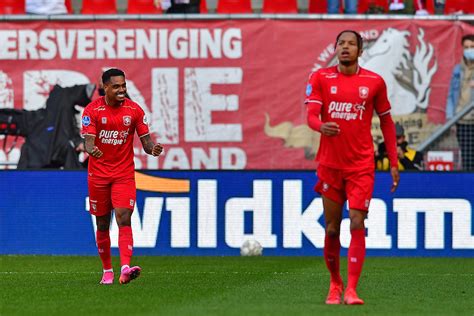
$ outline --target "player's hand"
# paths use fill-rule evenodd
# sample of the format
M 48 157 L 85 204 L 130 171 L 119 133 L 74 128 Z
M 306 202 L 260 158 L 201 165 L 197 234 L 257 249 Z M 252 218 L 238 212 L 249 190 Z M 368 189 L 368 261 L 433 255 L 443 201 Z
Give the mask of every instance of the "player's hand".
M 403 150 L 400 146 L 397 146 L 397 154 L 399 159 L 401 159 L 405 158 L 405 154 Z
M 400 178 L 399 172 L 397 167 L 391 167 L 390 172 L 391 172 L 392 180 L 393 180 L 391 190 L 392 193 L 395 192 L 399 184 Z
M 97 146 L 94 146 L 90 152 L 88 153 L 92 156 L 96 158 L 98 158 L 102 157 L 103 153 L 103 152 L 99 150 Z
M 334 136 L 339 134 L 340 133 L 340 129 L 338 124 L 335 122 L 326 122 L 322 124 L 320 129 L 321 133 L 322 134 L 328 136 Z
M 152 155 L 154 156 L 158 156 L 162 153 L 163 149 L 163 146 L 160 144 L 158 143 L 154 145 L 152 151 Z

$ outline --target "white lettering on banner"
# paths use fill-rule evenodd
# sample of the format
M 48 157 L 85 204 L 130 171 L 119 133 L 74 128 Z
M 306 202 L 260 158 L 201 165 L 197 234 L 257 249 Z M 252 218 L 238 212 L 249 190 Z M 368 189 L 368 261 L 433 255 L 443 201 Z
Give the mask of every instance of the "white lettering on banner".
M 228 199 L 225 205 L 225 241 L 228 246 L 236 248 L 240 247 L 245 240 L 252 238 L 258 240 L 263 247 L 275 248 L 277 245 L 276 235 L 272 234 L 272 184 L 271 180 L 253 180 L 253 197 L 243 198 L 232 198 Z M 253 212 L 253 232 L 249 234 L 245 234 L 244 217 L 245 212 Z
M 0 46 L 0 59 L 7 59 L 11 60 L 18 59 L 18 43 L 16 39 L 17 37 L 17 32 L 15 31 L 4 30 L 0 31 L 0 43 L 2 43 Z
M 156 131 L 157 141 L 163 144 L 179 144 L 179 104 L 178 100 L 179 96 L 179 87 L 178 68 L 153 68 L 151 76 L 152 82 L 152 105 L 153 109 L 152 120 L 152 125 L 157 126 Z
M 157 240 L 159 225 L 161 218 L 161 212 L 164 202 L 164 198 L 158 197 L 150 197 L 145 199 L 145 202 L 143 210 L 142 219 L 140 218 L 136 202 L 135 204 L 134 211 L 131 218 L 131 225 L 133 232 L 134 242 L 134 246 L 138 248 L 155 248 Z M 114 214 L 112 217 L 110 228 L 111 246 L 114 247 L 118 247 L 118 228 Z M 95 216 L 91 215 L 91 218 L 94 231 L 94 237 L 97 230 Z M 88 196 L 85 201 L 86 211 L 89 211 L 90 206 Z
M 222 29 L 218 28 L 208 29 L 197 29 L 178 28 L 171 30 L 163 29 L 44 29 L 39 31 L 35 30 L 0 30 L 0 60 L 33 59 L 50 60 L 55 58 L 68 59 L 165 59 L 169 58 L 182 59 L 190 58 L 195 59 L 199 58 L 206 59 L 210 58 L 217 59 L 225 58 L 237 59 L 242 57 L 242 38 L 241 29 L 236 28 Z
M 53 39 L 54 35 L 54 30 L 50 29 L 45 29 L 40 35 L 39 41 L 44 44 L 43 45 L 43 50 L 40 50 L 39 55 L 41 60 L 49 60 L 54 59 L 54 58 L 57 54 L 57 47 L 55 44 Z
M 91 81 L 83 74 L 77 71 L 63 70 L 31 70 L 29 71 L 25 71 L 23 75 L 23 83 L 24 89 L 23 98 L 23 109 L 31 111 L 43 108 L 48 97 L 49 93 L 55 84 L 59 84 L 63 87 L 68 87 L 76 85 L 87 84 Z
M 367 228 L 366 247 L 369 249 L 392 249 L 392 237 L 387 234 L 387 206 L 385 202 L 381 199 L 373 198 L 370 203 L 368 215 L 365 221 L 365 227 Z M 348 242 L 346 247 L 350 246 Z
M 217 247 L 217 180 L 198 180 L 198 200 L 197 204 L 198 212 L 198 216 L 197 220 L 198 228 L 197 244 L 199 248 L 213 248 Z
M 272 180 L 253 180 L 253 195 L 249 197 L 230 197 L 225 203 L 223 213 L 225 217 L 225 241 L 229 247 L 238 248 L 246 238 L 255 238 L 266 248 L 277 248 L 277 237 L 273 232 L 272 213 L 281 206 L 283 211 L 282 222 L 276 225 L 282 225 L 282 247 L 289 249 L 302 248 L 302 237 L 304 236 L 317 248 L 324 248 L 324 227 L 319 222 L 323 215 L 322 198 L 314 198 L 304 210 L 302 200 L 302 180 L 283 180 L 282 204 L 272 205 Z M 195 241 L 191 239 L 191 225 L 197 225 L 197 248 L 216 248 L 218 244 L 217 236 L 218 226 L 218 179 L 197 180 L 197 202 L 192 204 L 189 197 L 146 197 L 141 221 L 136 203 L 132 218 L 132 228 L 134 232 L 135 247 L 155 248 L 157 241 L 162 212 L 165 210 L 170 212 L 170 247 L 175 248 L 189 248 Z M 469 201 L 462 199 L 393 199 L 394 212 L 398 213 L 398 249 L 417 249 L 417 214 L 421 213 L 425 214 L 425 249 L 445 249 L 444 215 L 452 212 L 452 249 L 474 249 L 474 237 L 471 232 L 472 220 L 472 209 Z M 369 217 L 366 221 L 367 235 L 366 241 L 367 249 L 392 249 L 391 236 L 387 234 L 387 207 L 383 200 L 373 198 L 370 209 Z M 345 218 L 341 228 L 341 246 L 348 248 L 350 239 L 349 219 Z M 247 211 L 253 213 L 253 232 L 246 234 L 244 215 Z M 114 219 L 111 226 L 112 247 L 117 247 L 118 229 Z M 197 218 L 191 222 L 191 204 L 197 205 Z M 92 215 L 93 230 L 96 231 L 95 220 Z M 86 197 L 86 210 L 89 211 L 89 201 Z
M 157 168 L 168 170 L 179 169 L 208 169 L 212 170 L 219 169 L 235 170 L 240 169 L 245 169 L 247 162 L 247 157 L 245 152 L 243 149 L 236 147 L 212 147 L 208 148 L 192 147 L 189 157 L 184 148 L 178 147 L 174 147 L 167 149 L 161 156 Z
M 57 35 L 57 42 L 62 44 L 58 44 L 59 53 L 59 57 L 62 59 L 72 59 L 73 54 L 74 52 L 77 35 L 77 31 L 75 30 L 58 30 L 56 31 Z M 0 58 L 1 60 L 1 55 Z
M 211 86 L 217 84 L 241 84 L 243 75 L 242 68 L 185 68 L 184 110 L 185 140 L 191 142 L 201 142 L 220 141 L 224 142 L 235 141 L 239 142 L 243 141 L 242 124 L 217 124 L 212 122 L 212 113 L 219 111 L 237 112 L 239 108 L 238 95 L 211 95 Z M 177 68 L 153 68 L 152 73 L 152 105 L 153 109 L 152 122 L 156 127 L 157 141 L 164 144 L 179 144 L 179 105 L 178 101 L 179 81 Z
M 115 34 L 113 31 L 106 29 L 97 29 L 96 32 L 97 43 L 96 52 L 97 50 L 96 57 L 98 59 L 103 59 L 107 58 L 109 59 L 113 59 L 117 58 L 116 52 L 113 48 L 113 44 L 115 41 Z M 138 49 L 138 42 L 137 44 L 137 51 Z M 139 54 L 138 50 L 136 54 Z
M 331 58 L 334 53 L 334 45 L 332 44 L 328 44 L 328 46 L 323 50 L 317 60 L 325 63 Z
M 322 199 L 320 198 L 313 199 L 310 205 L 304 210 L 302 204 L 302 180 L 285 180 L 283 186 L 284 193 L 283 200 L 283 248 L 301 248 L 303 234 L 315 247 L 322 248 L 324 244 L 325 228 L 317 221 L 323 214 Z
M 167 211 L 171 212 L 171 247 L 176 248 L 190 248 L 190 199 L 183 197 L 167 197 L 166 200 L 166 207 Z
M 18 59 L 30 59 L 35 60 L 39 58 L 38 49 L 37 51 L 38 39 L 36 33 L 32 30 L 19 30 L 18 33 Z
M 192 142 L 227 141 L 231 141 L 242 142 L 242 128 L 241 124 L 212 124 L 212 112 L 219 111 L 237 111 L 239 108 L 238 95 L 211 95 L 211 86 L 214 84 L 240 84 L 242 81 L 242 68 L 186 68 L 185 73 L 185 140 Z
M 394 212 L 398 212 L 398 248 L 403 249 L 417 249 L 417 214 L 422 213 L 425 217 L 425 249 L 443 249 L 445 246 L 445 231 L 444 218 L 446 213 L 452 213 L 453 218 L 452 223 L 452 249 L 474 249 L 474 237 L 471 233 L 472 217 L 472 211 L 470 201 L 462 199 L 394 199 L 393 204 Z

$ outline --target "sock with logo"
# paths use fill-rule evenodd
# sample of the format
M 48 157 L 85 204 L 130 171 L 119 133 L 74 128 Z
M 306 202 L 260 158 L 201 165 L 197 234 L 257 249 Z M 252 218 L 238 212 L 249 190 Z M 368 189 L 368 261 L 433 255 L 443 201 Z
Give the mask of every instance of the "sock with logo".
M 365 229 L 357 229 L 351 231 L 351 240 L 348 252 L 348 281 L 347 288 L 351 288 L 356 289 L 357 285 L 362 269 L 364 261 L 366 251 L 365 242 Z
M 130 264 L 131 259 L 133 251 L 133 237 L 132 230 L 130 226 L 121 226 L 123 227 L 119 227 L 119 238 L 118 243 L 119 247 L 120 257 L 121 266 L 128 265 Z
M 340 248 L 341 248 L 339 236 L 331 237 L 327 235 L 325 236 L 324 253 L 324 257 L 326 264 L 331 276 L 331 282 L 341 283 L 342 281 L 340 274 Z
M 111 247 L 110 234 L 109 230 L 105 231 L 103 231 L 97 230 L 96 235 L 96 241 L 100 258 L 102 262 L 103 268 L 104 270 L 108 270 L 112 269 L 111 258 Z

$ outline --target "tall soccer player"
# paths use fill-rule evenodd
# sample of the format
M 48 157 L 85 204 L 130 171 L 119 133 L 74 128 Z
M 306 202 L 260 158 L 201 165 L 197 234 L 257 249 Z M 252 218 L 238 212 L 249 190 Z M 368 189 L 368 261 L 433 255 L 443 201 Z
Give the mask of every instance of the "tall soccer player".
M 92 102 L 85 108 L 82 119 L 82 133 L 85 138 L 85 148 L 90 156 L 88 167 L 88 181 L 90 204 L 90 213 L 95 215 L 97 225 L 96 240 L 99 254 L 103 267 L 103 276 L 99 284 L 114 284 L 114 274 L 111 262 L 111 244 L 109 231 L 111 219 L 111 213 L 113 209 L 119 229 L 119 238 L 118 242 L 120 255 L 121 271 L 119 282 L 123 285 L 140 276 L 141 268 L 137 266 L 130 266 L 133 249 L 133 238 L 131 226 L 131 216 L 136 202 L 136 190 L 134 174 L 134 164 L 133 139 L 136 130 L 146 153 L 155 156 L 159 156 L 163 149 L 160 144 L 156 144 L 152 141 L 144 112 L 138 104 L 126 98 L 127 89 L 124 72 L 118 69 L 109 69 L 103 73 L 102 80 L 106 95 Z
M 387 98 L 386 86 L 382 78 L 375 73 L 362 68 L 358 64 L 358 57 L 362 54 L 363 42 L 362 38 L 356 31 L 346 30 L 337 35 L 335 50 L 339 63 L 335 66 L 319 70 L 311 74 L 306 90 L 307 122 L 312 129 L 321 133 L 320 145 L 316 159 L 318 180 L 314 190 L 322 195 L 326 232 L 324 248 L 324 258 L 330 274 L 330 286 L 326 304 L 341 304 L 344 291 L 344 304 L 364 304 L 363 300 L 359 298 L 356 289 L 365 257 L 365 234 L 364 219 L 366 218 L 374 186 L 374 147 L 371 132 L 371 124 L 373 112 L 378 114 L 390 162 L 393 183 L 390 191 L 394 192 L 399 183 L 398 163 L 397 158 L 395 128 L 390 113 L 390 104 Z M 343 206 L 347 200 L 349 209 L 351 240 L 348 252 L 348 279 L 345 291 L 339 268 L 340 248 L 340 226 L 342 218 Z

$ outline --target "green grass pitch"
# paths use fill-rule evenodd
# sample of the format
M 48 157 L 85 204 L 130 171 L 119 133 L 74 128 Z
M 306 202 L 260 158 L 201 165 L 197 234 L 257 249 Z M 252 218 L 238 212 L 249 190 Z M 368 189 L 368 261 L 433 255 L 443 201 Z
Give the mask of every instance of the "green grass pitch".
M 325 306 L 324 300 L 327 293 L 329 276 L 321 257 L 134 257 L 134 264 L 142 265 L 143 271 L 139 278 L 126 285 L 120 285 L 116 274 L 116 284 L 109 286 L 100 286 L 101 268 L 98 257 L 41 256 L 0 256 L 0 315 L 223 315 L 439 315 L 474 315 L 474 258 L 366 258 L 363 274 L 359 283 L 359 294 L 366 304 L 362 306 Z M 344 279 L 346 274 L 346 261 L 344 257 L 341 263 Z M 118 260 L 114 257 L 114 268 L 118 271 Z

